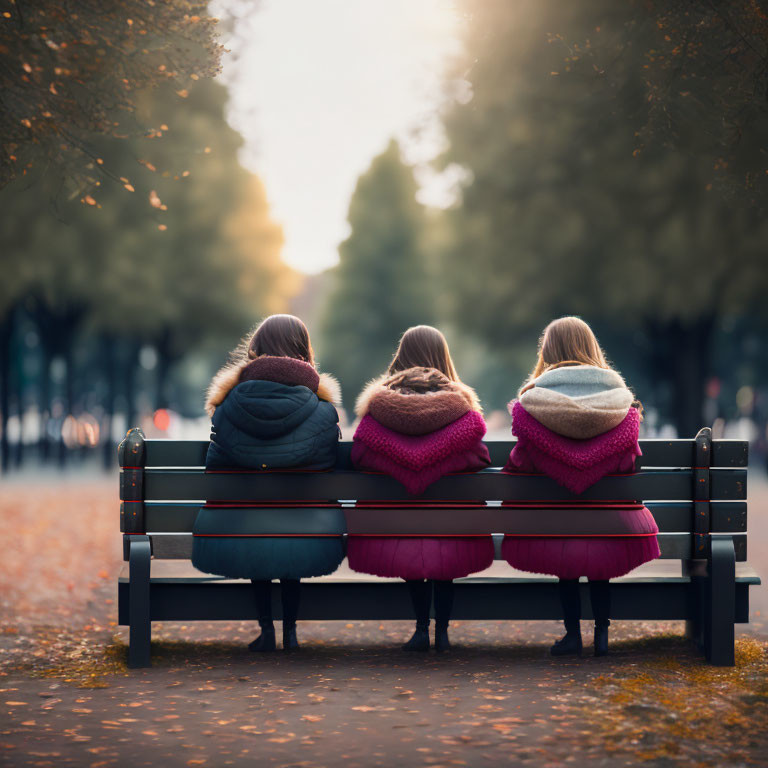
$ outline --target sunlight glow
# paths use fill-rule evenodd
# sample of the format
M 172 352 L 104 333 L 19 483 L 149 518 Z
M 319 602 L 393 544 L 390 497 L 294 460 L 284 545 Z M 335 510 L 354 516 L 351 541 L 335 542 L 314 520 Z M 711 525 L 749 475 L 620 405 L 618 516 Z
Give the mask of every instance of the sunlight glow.
M 224 41 L 232 52 L 225 57 L 223 79 L 231 88 L 230 120 L 246 139 L 242 161 L 263 178 L 275 217 L 285 228 L 284 258 L 289 264 L 305 272 L 318 272 L 337 262 L 336 248 L 349 232 L 346 222 L 348 203 L 358 177 L 394 135 L 401 141 L 407 162 L 417 165 L 421 202 L 444 206 L 451 201 L 446 185 L 455 180 L 455 175 L 438 176 L 425 165 L 444 148 L 444 139 L 436 114 L 444 98 L 443 74 L 452 55 L 457 53 L 460 18 L 451 0 L 265 0 L 259 4 L 223 2 L 212 7 L 224 20 L 229 12 L 237 16 L 231 38 Z

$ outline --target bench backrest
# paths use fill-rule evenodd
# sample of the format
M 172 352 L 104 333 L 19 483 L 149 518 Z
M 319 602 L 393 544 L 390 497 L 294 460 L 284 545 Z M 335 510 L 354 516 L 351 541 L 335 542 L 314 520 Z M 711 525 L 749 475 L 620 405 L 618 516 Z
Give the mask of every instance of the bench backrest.
M 521 512 L 500 506 L 505 501 L 526 502 L 534 514 L 544 514 L 548 507 L 573 507 L 583 511 L 626 500 L 643 501 L 653 513 L 659 527 L 662 557 L 684 560 L 706 558 L 711 534 L 733 534 L 737 560 L 746 560 L 747 515 L 746 494 L 748 442 L 733 440 L 712 440 L 710 430 L 704 428 L 695 439 L 642 440 L 636 475 L 609 475 L 577 497 L 544 475 L 511 475 L 501 472 L 515 441 L 487 441 L 493 467 L 479 472 L 444 476 L 418 497 L 409 496 L 401 484 L 389 476 L 355 471 L 350 464 L 350 442 L 339 443 L 337 468 L 327 472 L 237 470 L 204 472 L 208 441 L 146 440 L 140 430 L 133 429 L 120 446 L 121 531 L 125 534 L 149 534 L 155 558 L 188 558 L 191 554 L 193 525 L 201 502 L 213 500 L 224 509 L 254 504 L 278 507 L 287 514 L 304 509 L 314 501 L 341 501 L 348 510 L 349 533 L 374 532 L 395 535 L 405 516 L 392 514 L 392 506 L 411 508 L 423 535 L 452 535 L 505 532 L 505 519 Z

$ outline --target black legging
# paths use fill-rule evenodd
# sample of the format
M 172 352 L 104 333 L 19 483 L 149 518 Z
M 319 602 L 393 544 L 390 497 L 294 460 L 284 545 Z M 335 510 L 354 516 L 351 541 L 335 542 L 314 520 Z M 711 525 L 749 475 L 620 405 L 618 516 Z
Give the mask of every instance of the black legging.
M 581 617 L 581 603 L 578 579 L 566 580 L 560 579 L 559 584 L 559 591 L 565 623 L 566 631 L 578 631 Z M 607 626 L 609 622 L 610 606 L 609 580 L 589 581 L 590 597 L 594 619 L 597 626 Z
M 300 600 L 300 579 L 282 579 L 280 582 L 284 624 L 296 624 Z M 269 622 L 273 621 L 272 606 L 272 594 L 271 581 L 263 580 L 252 580 L 256 599 L 258 618 L 259 622 Z
M 434 591 L 435 621 L 437 626 L 443 628 L 448 626 L 453 606 L 454 592 L 454 581 L 426 580 L 406 580 L 408 586 L 417 622 L 417 628 L 426 629 L 429 623 L 433 591 Z

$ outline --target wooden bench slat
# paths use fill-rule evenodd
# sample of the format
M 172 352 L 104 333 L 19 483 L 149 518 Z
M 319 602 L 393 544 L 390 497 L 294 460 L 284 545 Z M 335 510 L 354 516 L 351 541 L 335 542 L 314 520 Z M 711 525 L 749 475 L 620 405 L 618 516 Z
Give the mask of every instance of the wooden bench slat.
M 158 502 L 147 502 L 145 509 L 146 530 L 150 532 L 166 533 L 175 532 L 191 532 L 199 509 L 199 503 L 193 502 L 178 503 Z M 694 502 L 649 502 L 648 506 L 662 532 L 693 532 L 694 528 L 693 518 Z M 716 532 L 741 532 L 747 530 L 747 502 L 713 502 L 711 506 L 711 531 Z M 221 512 L 236 514 L 238 508 L 232 507 Z M 451 516 L 451 512 L 444 509 L 441 513 L 447 518 Z M 287 508 L 281 511 L 285 514 L 291 514 L 291 509 Z M 417 510 L 415 514 L 420 514 L 423 510 Z
M 295 500 L 343 499 L 373 500 L 413 500 L 399 482 L 386 475 L 339 470 L 313 473 L 291 472 L 239 472 L 205 473 L 199 469 L 147 469 L 144 474 L 144 499 L 149 500 L 189 500 L 212 499 L 228 501 L 290 499 Z M 691 500 L 693 493 L 693 470 L 646 470 L 630 476 L 607 476 L 576 498 L 548 477 L 541 475 L 510 475 L 495 469 L 487 469 L 480 472 L 445 476 L 433 484 L 417 499 L 462 501 L 504 499 L 523 501 L 566 500 L 577 498 L 581 501 L 629 499 L 662 500 Z M 711 473 L 711 499 L 716 500 L 741 500 L 746 498 L 746 470 L 714 469 Z
M 149 534 L 152 541 L 152 549 L 153 557 L 160 559 L 189 559 L 192 554 L 193 535 L 189 533 L 168 533 L 166 534 Z M 685 560 L 694 558 L 693 534 L 688 533 L 659 533 L 659 542 L 662 559 L 678 559 Z M 735 534 L 733 538 L 736 551 L 736 559 L 741 562 L 746 560 L 747 539 L 746 534 Z M 494 540 L 500 541 L 502 535 L 495 535 Z M 497 560 L 499 555 L 497 545 Z
M 693 576 L 704 576 L 706 572 L 706 561 L 696 561 L 690 566 L 681 561 L 659 559 L 643 564 L 626 575 L 613 579 L 613 583 L 683 582 L 688 583 Z M 195 568 L 190 561 L 176 560 L 153 560 L 151 566 L 151 578 L 153 583 L 170 583 L 237 582 L 241 580 L 203 573 Z M 527 582 L 556 581 L 556 576 L 533 574 L 515 569 L 500 560 L 494 562 L 488 569 L 455 581 L 469 583 L 491 579 L 503 579 L 508 582 Z M 403 583 L 400 579 L 393 577 L 381 577 L 354 572 L 345 559 L 334 573 L 328 575 L 303 579 L 302 583 L 343 583 L 374 584 L 385 582 Z M 760 585 L 760 577 L 750 563 L 737 563 L 736 568 L 736 579 L 742 583 Z M 126 562 L 120 569 L 119 581 L 127 581 L 129 577 L 129 567 Z
M 523 574 L 496 563 L 487 573 L 457 580 L 453 616 L 454 620 L 537 619 L 560 619 L 561 611 L 555 578 Z M 401 581 L 345 574 L 343 565 L 339 575 L 305 580 L 300 620 L 411 620 L 413 615 L 406 589 Z M 150 605 L 152 621 L 229 620 L 252 620 L 256 618 L 251 585 L 246 581 L 224 580 L 198 573 L 185 577 L 152 577 Z M 658 562 L 611 582 L 612 602 L 611 619 L 658 620 L 674 620 L 689 618 L 692 585 L 690 576 L 658 567 Z M 748 587 L 760 582 L 753 572 L 739 567 L 736 578 L 736 622 L 748 622 Z M 119 581 L 119 623 L 127 624 L 129 607 L 127 574 L 123 572 Z M 581 584 L 585 620 L 590 618 L 587 584 Z M 274 598 L 275 618 L 280 619 L 281 600 Z M 273 588 L 276 598 L 280 586 L 275 582 Z M 153 562 L 153 575 L 159 563 Z
M 204 465 L 209 441 L 185 441 L 153 439 L 145 441 L 146 455 L 146 467 L 191 467 Z M 639 441 L 644 454 L 639 463 L 643 467 L 690 467 L 693 461 L 695 440 L 691 439 L 664 440 L 658 439 L 648 439 Z M 712 467 L 746 467 L 748 462 L 748 442 L 737 440 L 714 440 L 712 444 Z M 503 441 L 486 441 L 491 457 L 493 466 L 504 466 L 515 440 Z M 349 457 L 351 441 L 343 441 L 339 446 L 339 468 L 351 468 Z

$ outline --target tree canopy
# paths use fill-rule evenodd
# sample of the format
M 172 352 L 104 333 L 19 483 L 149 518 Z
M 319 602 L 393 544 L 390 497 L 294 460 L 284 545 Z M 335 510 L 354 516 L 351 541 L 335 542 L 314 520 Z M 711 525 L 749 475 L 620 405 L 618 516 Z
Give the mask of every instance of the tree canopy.
M 19 179 L 0 192 L 3 208 L 3 261 L 9 273 L 16 276 L 16 292 L 4 298 L 9 306 L 21 301 L 45 329 L 40 335 L 52 354 L 68 356 L 80 328 L 155 345 L 161 365 L 169 367 L 183 356 L 217 339 L 224 353 L 265 312 L 282 308 L 291 289 L 292 275 L 279 259 L 283 233 L 270 217 L 265 191 L 259 179 L 240 165 L 237 155 L 243 139 L 225 122 L 226 88 L 211 80 L 197 82 L 183 101 L 169 98 L 169 85 L 139 94 L 136 109 L 145 119 L 162 127 L 162 136 L 134 137 L 128 140 L 101 139 L 98 152 L 122 175 L 127 167 L 137 168 L 129 191 L 109 178 L 83 197 L 40 206 L 40 185 Z M 41 181 L 43 191 L 51 181 Z
M 106 175 L 118 176 L 93 145 L 101 137 L 125 138 L 157 129 L 136 120 L 137 103 L 147 88 L 170 83 L 181 98 L 193 82 L 217 72 L 221 48 L 214 40 L 215 20 L 208 15 L 206 0 L 123 0 L 106 3 L 96 0 L 81 0 L 76 4 L 55 0 L 43 0 L 32 3 L 12 0 L 3 4 L 0 25 L 0 134 L 4 138 L 0 150 L 0 187 L 34 169 L 45 168 L 61 179 L 69 191 L 87 188 Z
M 386 369 L 395 351 L 399 335 L 412 325 L 432 322 L 433 312 L 423 242 L 425 222 L 422 206 L 415 200 L 416 186 L 411 168 L 403 163 L 398 144 L 393 140 L 384 152 L 373 160 L 370 167 L 358 180 L 349 208 L 350 236 L 339 247 L 340 264 L 334 270 L 335 285 L 330 293 L 323 324 L 322 365 L 340 378 L 345 396 L 345 406 L 349 409 L 366 381 Z
M 460 206 L 452 213 L 455 237 L 444 268 L 454 299 L 454 313 L 469 330 L 500 346 L 525 331 L 532 334 L 553 316 L 579 312 L 611 338 L 617 329 L 633 342 L 610 350 L 621 367 L 646 369 L 645 383 L 683 432 L 699 428 L 713 330 L 724 315 L 754 307 L 767 287 L 763 265 L 766 227 L 757 207 L 713 188 L 713 170 L 707 153 L 691 153 L 676 145 L 683 135 L 672 131 L 639 148 L 639 134 L 656 120 L 649 69 L 649 30 L 659 30 L 653 4 L 618 4 L 605 0 L 568 5 L 548 0 L 470 3 L 465 58 L 457 70 L 471 85 L 471 100 L 454 103 L 444 118 L 450 145 L 445 161 L 459 164 L 469 171 Z M 761 148 L 752 144 L 752 163 L 757 166 Z

